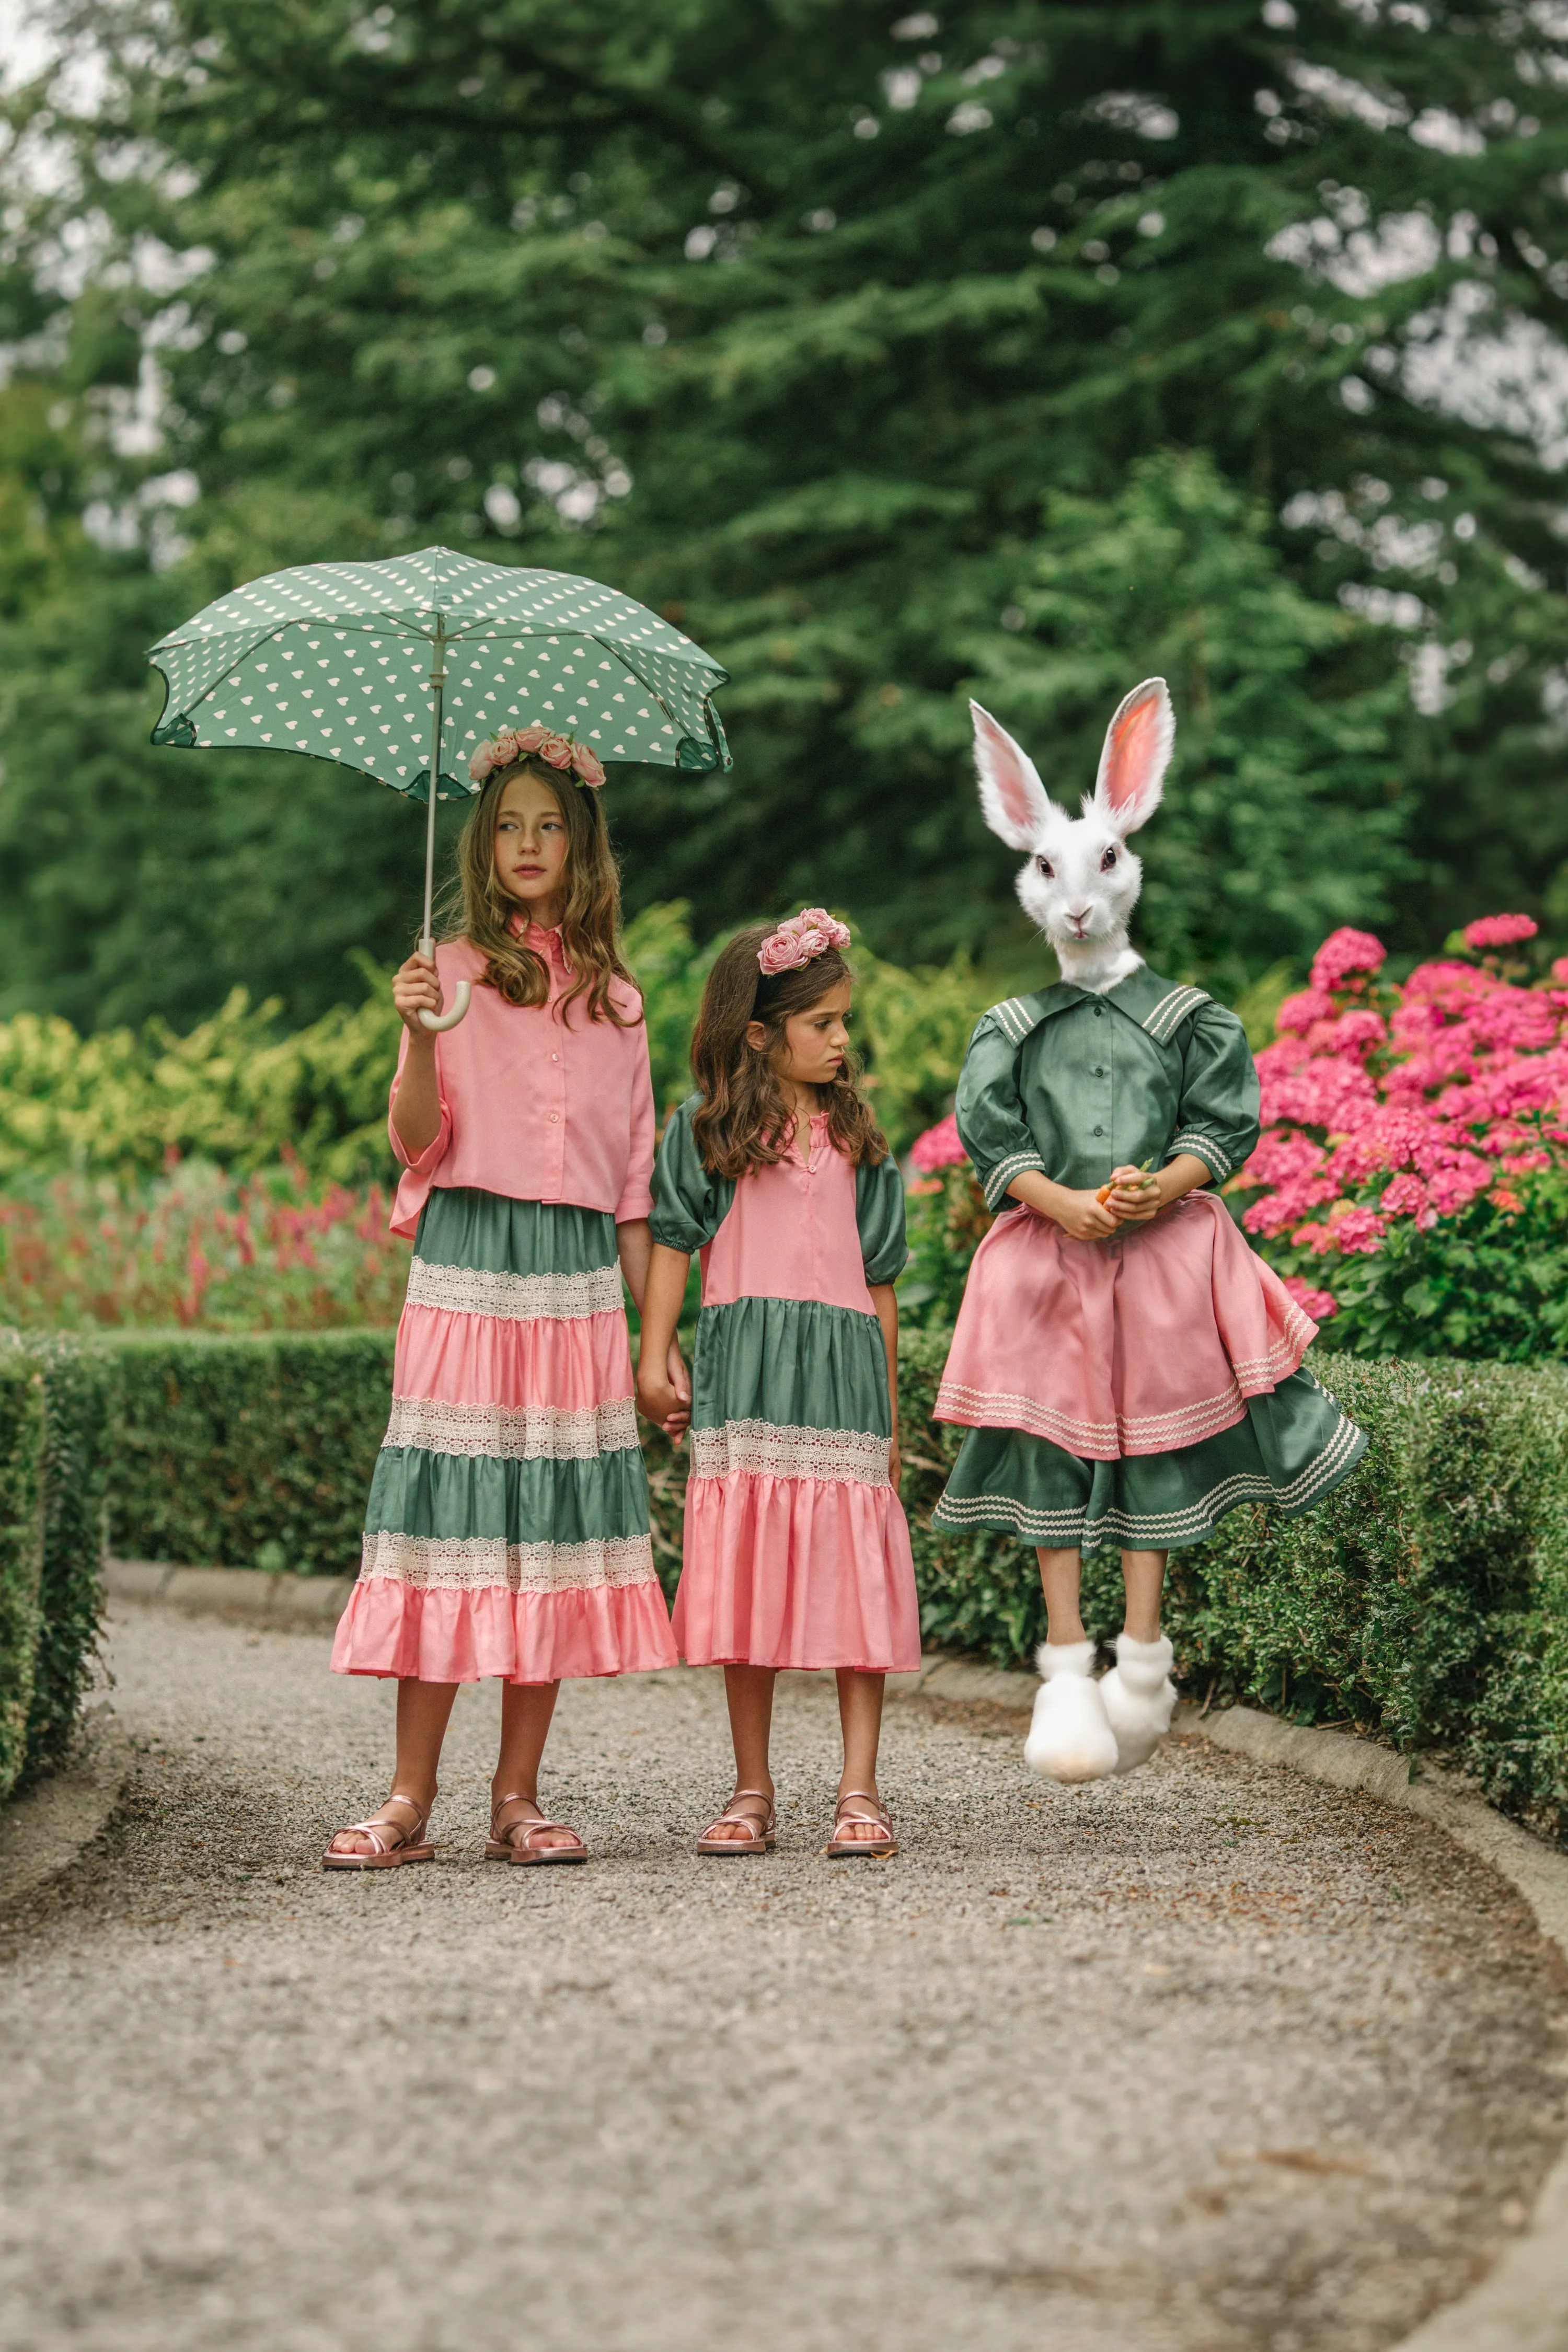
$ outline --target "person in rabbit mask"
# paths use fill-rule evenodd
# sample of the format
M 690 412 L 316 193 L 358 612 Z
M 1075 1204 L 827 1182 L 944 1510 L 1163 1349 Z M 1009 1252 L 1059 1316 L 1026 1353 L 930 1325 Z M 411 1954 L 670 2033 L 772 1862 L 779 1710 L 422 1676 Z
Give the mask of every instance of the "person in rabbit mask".
M 1165 681 L 1155 677 L 1133 688 L 1110 721 L 1094 794 L 1076 819 L 1051 801 L 1024 751 L 985 710 L 972 704 L 981 802 L 989 827 L 1028 858 L 1016 881 L 1019 898 L 1058 956 L 1060 982 L 989 1010 L 973 1034 L 957 1090 L 957 1127 L 996 1220 L 975 1254 L 935 1411 L 968 1430 L 934 1519 L 952 1529 L 1002 1528 L 1036 1546 L 1048 1616 L 1026 1762 L 1051 1780 L 1078 1783 L 1142 1764 L 1168 1727 L 1175 1694 L 1159 1608 L 1168 1550 L 1200 1540 L 1237 1504 L 1263 1500 L 1293 1516 L 1312 1507 L 1354 1468 L 1368 1441 L 1300 1363 L 1317 1328 L 1248 1245 L 1213 1191 L 1248 1158 L 1259 1136 L 1259 1084 L 1240 1021 L 1199 989 L 1157 977 L 1128 942 L 1142 868 L 1126 841 L 1158 807 L 1175 728 Z M 1099 1681 L 1079 1609 L 1081 1549 L 1108 1539 L 1121 1546 L 1127 1607 L 1115 1667 Z

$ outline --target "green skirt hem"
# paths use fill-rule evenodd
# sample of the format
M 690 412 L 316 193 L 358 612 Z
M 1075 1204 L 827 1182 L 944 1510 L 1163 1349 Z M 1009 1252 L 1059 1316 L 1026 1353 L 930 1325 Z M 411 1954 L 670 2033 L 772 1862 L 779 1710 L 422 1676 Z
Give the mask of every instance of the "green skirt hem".
M 1242 1421 L 1192 1446 L 1164 1454 L 1100 1461 L 1083 1459 L 1026 1432 L 971 1428 L 933 1517 L 933 1526 L 959 1534 L 991 1529 L 1012 1533 L 1023 1543 L 1052 1549 L 1091 1549 L 1105 1543 L 1130 1549 L 1173 1549 L 1205 1540 L 1230 1510 L 1248 1503 L 1265 1503 L 1290 1518 L 1311 1509 L 1355 1470 L 1369 1440 L 1309 1374 L 1299 1370 L 1271 1393 L 1251 1400 Z

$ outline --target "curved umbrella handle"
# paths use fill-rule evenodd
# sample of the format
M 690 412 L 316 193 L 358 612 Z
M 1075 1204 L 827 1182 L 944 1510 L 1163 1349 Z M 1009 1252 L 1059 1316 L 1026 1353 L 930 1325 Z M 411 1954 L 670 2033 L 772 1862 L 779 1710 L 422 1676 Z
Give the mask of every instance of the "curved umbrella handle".
M 471 997 L 471 983 L 460 981 L 456 986 L 454 1005 L 450 1011 L 438 1014 L 421 1009 L 419 1017 L 422 1026 L 431 1032 L 439 1033 L 451 1030 L 463 1021 L 468 1010 Z
M 452 1008 L 437 1015 L 421 1008 L 419 1015 L 421 1025 L 429 1032 L 439 1033 L 449 1031 L 460 1024 L 468 1012 L 471 997 L 471 984 L 466 981 L 456 983 Z M 433 961 L 435 951 L 433 939 L 427 929 L 419 941 L 420 953 Z
M 472 996 L 472 989 L 467 981 L 459 981 L 454 991 L 454 1003 L 449 1013 L 430 1013 L 422 1011 L 417 1024 L 434 1031 L 455 1027 L 468 1011 L 468 1002 Z

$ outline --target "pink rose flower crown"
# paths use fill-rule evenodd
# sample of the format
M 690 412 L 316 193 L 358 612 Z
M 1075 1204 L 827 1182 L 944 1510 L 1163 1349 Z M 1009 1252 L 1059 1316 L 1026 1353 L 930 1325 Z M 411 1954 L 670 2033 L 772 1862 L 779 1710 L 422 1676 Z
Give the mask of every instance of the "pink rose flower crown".
M 595 752 L 571 737 L 552 731 L 538 721 L 521 729 L 505 728 L 477 748 L 469 761 L 468 774 L 475 784 L 482 784 L 491 773 L 534 755 L 565 775 L 569 773 L 577 784 L 596 789 L 604 784 L 606 773 Z
M 803 967 L 831 949 L 841 952 L 851 944 L 851 930 L 820 908 L 810 908 L 780 925 L 762 944 L 756 954 L 760 971 L 767 978 Z

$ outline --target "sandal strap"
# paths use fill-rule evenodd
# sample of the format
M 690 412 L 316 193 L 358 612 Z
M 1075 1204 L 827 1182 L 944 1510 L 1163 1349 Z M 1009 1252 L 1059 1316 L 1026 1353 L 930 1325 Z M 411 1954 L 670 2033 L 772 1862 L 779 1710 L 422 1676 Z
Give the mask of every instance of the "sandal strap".
M 431 1809 L 399 1792 L 394 1792 L 384 1802 L 380 1814 L 351 1823 L 335 1832 L 329 1842 L 329 1851 L 335 1849 L 338 1838 L 350 1834 L 369 1835 L 375 1854 L 384 1854 L 398 1847 L 414 1845 L 422 1835 Z M 384 1819 L 385 1807 L 395 1803 L 410 1807 L 416 1817 L 415 1822 L 406 1830 L 399 1822 Z M 380 1833 L 384 1831 L 394 1832 L 390 1840 Z
M 892 1830 L 890 1816 L 881 1801 L 868 1791 L 852 1790 L 845 1792 L 837 1799 L 836 1806 L 835 1827 L 846 1821 L 873 1823 L 890 1834 Z M 858 1799 L 872 1806 L 874 1810 L 870 1814 L 846 1811 L 851 1801 Z
M 776 1823 L 776 1803 L 761 1790 L 742 1789 L 737 1790 L 725 1810 L 712 1821 L 702 1833 L 703 1840 L 709 1839 L 721 1824 L 726 1823 L 744 1827 L 748 1832 L 751 1842 L 759 1842 L 772 1832 Z M 736 1811 L 742 1800 L 748 1797 L 761 1800 L 765 1808 L 765 1814 L 760 1818 L 754 1813 Z
M 514 1844 L 520 1843 L 526 1849 L 530 1846 L 534 1832 L 545 1830 L 563 1831 L 580 1845 L 584 1843 L 578 1832 L 569 1824 L 544 1816 L 537 1800 L 529 1798 L 520 1792 L 511 1792 L 496 1802 L 491 1818 L 491 1839 L 498 1843 Z M 503 1827 L 499 1826 L 499 1816 L 505 1806 L 514 1801 L 535 1806 L 539 1815 L 536 1819 L 520 1817 Z

